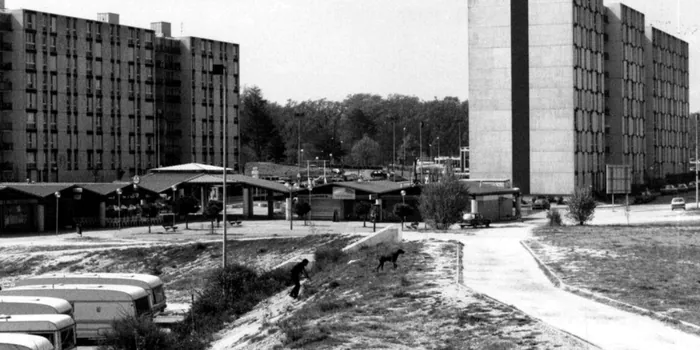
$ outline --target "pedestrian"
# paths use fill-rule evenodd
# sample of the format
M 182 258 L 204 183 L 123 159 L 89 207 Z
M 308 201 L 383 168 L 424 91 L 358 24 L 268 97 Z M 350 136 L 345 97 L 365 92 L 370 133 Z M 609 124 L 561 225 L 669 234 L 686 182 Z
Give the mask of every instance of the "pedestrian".
M 301 287 L 300 280 L 302 273 L 306 276 L 307 279 L 310 279 L 307 272 L 305 268 L 309 262 L 307 259 L 303 259 L 302 261 L 294 266 L 291 271 L 291 277 L 294 284 L 294 288 L 292 290 L 290 294 L 291 297 L 297 299 Z
M 76 222 L 76 226 L 77 232 L 80 237 L 82 237 L 82 224 L 80 222 Z

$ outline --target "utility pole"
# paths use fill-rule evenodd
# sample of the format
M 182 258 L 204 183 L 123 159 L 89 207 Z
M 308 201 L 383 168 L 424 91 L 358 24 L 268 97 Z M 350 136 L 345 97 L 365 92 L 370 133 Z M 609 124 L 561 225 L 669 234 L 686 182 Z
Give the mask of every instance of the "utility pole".
M 406 127 L 403 127 L 403 152 L 402 171 L 402 176 L 404 176 L 404 171 L 406 163 Z
M 699 195 L 700 190 L 698 187 L 699 178 L 698 173 L 698 164 L 699 166 L 698 159 L 698 119 L 700 116 L 700 114 L 696 113 L 695 115 L 696 123 L 696 130 L 695 134 L 696 138 L 695 147 L 695 165 L 694 163 L 695 171 L 695 179 L 696 209 L 700 208 Z
M 393 149 L 392 168 L 391 166 L 392 172 L 392 180 L 395 180 L 395 170 L 396 158 L 395 131 L 395 121 L 394 119 L 392 126 L 393 136 L 393 140 L 392 147 L 393 145 Z

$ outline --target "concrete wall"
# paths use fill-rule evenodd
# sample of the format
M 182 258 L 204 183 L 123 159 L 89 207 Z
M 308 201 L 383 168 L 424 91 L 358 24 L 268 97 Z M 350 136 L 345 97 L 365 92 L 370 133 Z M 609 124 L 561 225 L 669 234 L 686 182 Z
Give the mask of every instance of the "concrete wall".
M 398 225 L 391 225 L 371 235 L 366 237 L 361 240 L 343 248 L 343 252 L 350 253 L 358 251 L 363 247 L 370 247 L 375 246 L 382 243 L 397 243 L 402 241 L 402 228 Z
M 470 170 L 472 178 L 512 178 L 512 97 L 511 26 L 511 0 L 469 0 L 469 31 L 469 88 L 470 110 L 469 126 L 470 154 Z
M 551 194 L 570 193 L 574 186 L 574 153 L 573 110 L 574 106 L 573 45 L 573 0 L 550 1 L 546 0 L 531 0 L 529 4 L 530 78 L 530 107 L 531 193 L 540 194 Z

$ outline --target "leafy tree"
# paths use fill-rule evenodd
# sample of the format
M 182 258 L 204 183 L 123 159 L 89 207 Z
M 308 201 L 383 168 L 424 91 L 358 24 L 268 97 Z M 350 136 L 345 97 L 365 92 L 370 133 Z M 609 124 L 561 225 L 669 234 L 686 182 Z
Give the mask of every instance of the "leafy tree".
M 377 130 L 377 126 L 375 120 L 371 116 L 366 114 L 360 108 L 356 108 L 351 110 L 346 120 L 346 124 L 347 136 L 354 140 L 358 140 L 362 138 L 365 134 L 372 136 L 376 134 Z
M 355 144 L 352 148 L 351 155 L 356 164 L 360 165 L 365 167 L 370 165 L 374 165 L 378 163 L 377 157 L 379 153 L 379 144 L 375 141 L 368 137 L 370 136 L 365 135 L 362 139 L 355 143 Z
M 188 218 L 191 213 L 197 212 L 200 208 L 199 201 L 195 197 L 191 196 L 183 196 L 177 199 L 176 203 L 173 211 L 179 215 L 184 215 L 185 217 L 186 229 L 188 229 Z
M 403 225 L 406 217 L 412 215 L 413 213 L 413 209 L 410 205 L 403 203 L 398 203 L 394 205 L 393 210 L 393 214 L 397 216 L 401 219 L 402 227 Z
M 306 226 L 307 220 L 308 220 L 307 215 L 311 210 L 310 204 L 307 202 L 297 202 L 294 208 L 295 212 L 299 218 L 304 218 L 305 224 Z
M 355 214 L 363 218 L 363 227 L 366 227 L 366 224 L 367 218 L 370 212 L 372 207 L 371 203 L 362 201 L 361 202 L 357 202 L 354 207 Z
M 249 146 L 252 150 L 257 160 L 280 160 L 284 155 L 284 143 L 274 122 L 268 109 L 268 102 L 264 99 L 261 91 L 256 85 L 244 91 L 242 99 L 241 124 L 242 124 L 241 140 L 243 144 Z
M 568 205 L 569 211 L 568 216 L 580 225 L 584 225 L 586 222 L 590 221 L 593 217 L 596 206 L 596 202 L 592 192 L 589 188 L 577 188 L 572 195 Z
M 438 182 L 428 184 L 423 187 L 421 196 L 419 202 L 419 209 L 424 219 L 433 221 L 437 229 L 449 229 L 450 226 L 460 221 L 464 210 L 468 207 L 470 200 L 468 188 L 465 184 L 459 181 L 455 176 L 448 174 Z
M 146 222 L 148 222 L 149 233 L 151 233 L 151 219 L 157 217 L 159 213 L 159 209 L 157 205 L 154 203 L 147 203 L 141 207 L 141 216 L 150 219 Z
M 214 234 L 214 221 L 216 220 L 218 225 L 219 218 L 219 214 L 223 211 L 223 205 L 221 201 L 214 200 L 210 200 L 207 205 L 205 209 L 203 214 L 205 218 L 209 219 L 211 223 L 211 234 Z M 226 220 L 226 217 L 223 219 Z

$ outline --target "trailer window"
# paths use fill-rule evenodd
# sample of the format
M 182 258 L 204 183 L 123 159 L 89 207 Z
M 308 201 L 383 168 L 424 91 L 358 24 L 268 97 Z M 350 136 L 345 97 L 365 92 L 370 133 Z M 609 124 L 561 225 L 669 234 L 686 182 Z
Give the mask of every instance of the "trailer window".
M 52 333 L 33 332 L 32 332 L 26 332 L 31 335 L 35 335 L 43 337 L 47 339 L 51 344 L 55 346 L 56 343 L 54 341 L 54 334 Z
M 135 300 L 136 315 L 139 316 L 150 312 L 150 305 L 148 296 Z
M 71 349 L 76 345 L 75 342 L 75 334 L 74 329 L 75 328 L 72 327 L 65 329 L 60 332 L 61 338 L 62 349 Z
M 158 286 L 153 289 L 153 292 L 155 304 L 159 304 L 165 301 L 165 297 L 164 290 L 162 285 Z

